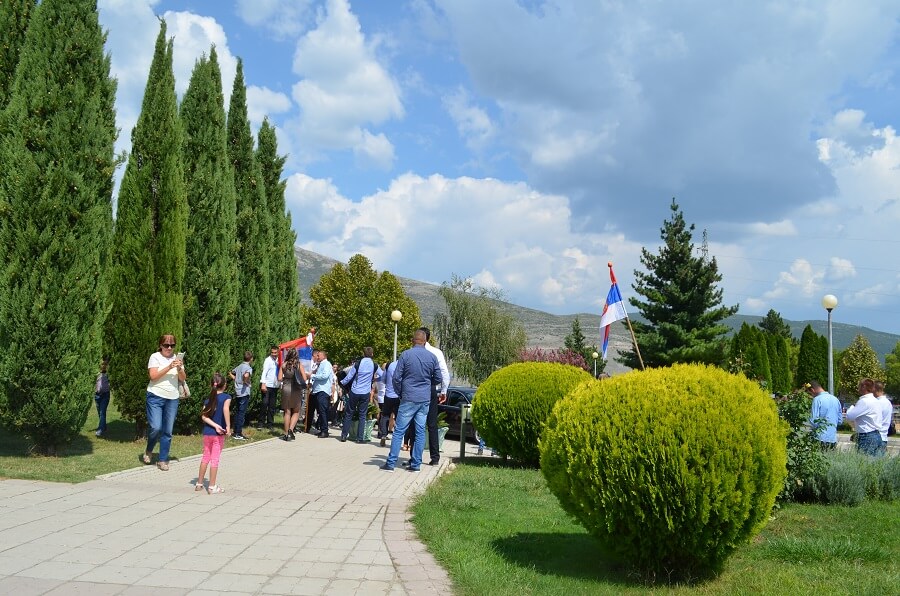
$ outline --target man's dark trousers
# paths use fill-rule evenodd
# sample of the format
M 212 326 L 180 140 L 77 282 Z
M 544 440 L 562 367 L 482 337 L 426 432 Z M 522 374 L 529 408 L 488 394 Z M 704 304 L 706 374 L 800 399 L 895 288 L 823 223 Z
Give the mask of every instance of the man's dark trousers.
M 328 435 L 328 409 L 330 405 L 330 396 L 327 392 L 319 391 L 312 394 L 313 403 L 315 404 L 318 415 L 318 429 L 320 434 Z
M 370 398 L 370 394 L 357 394 L 351 391 L 350 393 L 349 408 L 345 408 L 342 432 L 342 439 L 350 438 L 359 442 L 363 442 L 366 420 L 366 414 Z M 354 413 L 358 413 L 358 424 L 356 436 L 351 435 L 352 417 Z
M 430 464 L 435 465 L 440 459 L 437 419 L 439 411 L 438 404 L 438 393 L 436 388 L 432 388 L 431 398 L 426 421 L 430 458 Z
M 262 426 L 265 419 L 265 426 L 270 429 L 274 426 L 274 414 L 278 392 L 278 388 L 272 387 L 267 387 L 265 395 L 263 397 L 261 405 L 261 413 L 258 426 Z

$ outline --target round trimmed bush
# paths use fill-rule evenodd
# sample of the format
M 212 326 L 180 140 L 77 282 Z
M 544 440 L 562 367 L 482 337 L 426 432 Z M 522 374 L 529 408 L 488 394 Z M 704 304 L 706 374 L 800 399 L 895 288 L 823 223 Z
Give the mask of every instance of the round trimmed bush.
M 539 462 L 538 439 L 555 403 L 574 386 L 593 379 L 589 373 L 577 367 L 557 363 L 537 362 L 522 362 L 509 365 L 492 373 L 479 387 L 473 401 L 473 423 L 487 443 L 499 452 L 527 464 L 537 466 Z
M 786 426 L 779 418 L 773 400 L 750 380 L 704 365 L 678 365 L 672 367 L 637 371 L 600 382 L 580 385 L 556 405 L 540 440 L 541 468 L 550 488 L 565 509 L 626 564 L 635 566 L 651 579 L 659 576 L 693 578 L 718 570 L 730 553 L 757 533 L 766 522 L 786 474 Z

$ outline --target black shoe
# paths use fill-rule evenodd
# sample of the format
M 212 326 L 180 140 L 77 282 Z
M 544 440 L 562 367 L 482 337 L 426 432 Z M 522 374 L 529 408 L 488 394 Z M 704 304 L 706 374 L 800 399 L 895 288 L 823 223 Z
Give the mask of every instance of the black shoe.
M 329 434 L 327 433 L 319 433 L 317 436 L 320 438 L 328 438 L 329 436 Z
M 278 438 L 286 442 L 290 441 L 291 440 L 289 436 L 285 434 L 286 435 L 282 435 Z
M 434 466 L 438 465 L 439 461 L 439 458 L 435 459 L 433 459 L 430 461 L 428 465 L 433 466 Z
M 347 438 L 342 436 L 342 437 L 339 438 L 340 442 L 346 442 L 347 440 Z
M 380 469 L 385 471 L 392 472 L 394 471 L 394 467 L 387 465 L 389 464 L 385 464 L 381 466 L 380 465 Z

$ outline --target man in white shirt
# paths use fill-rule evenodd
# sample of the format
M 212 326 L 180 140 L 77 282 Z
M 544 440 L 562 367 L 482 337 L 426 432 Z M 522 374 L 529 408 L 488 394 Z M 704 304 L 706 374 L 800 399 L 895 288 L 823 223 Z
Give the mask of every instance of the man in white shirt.
M 264 424 L 269 431 L 273 430 L 274 420 L 274 413 L 280 384 L 277 378 L 278 366 L 278 346 L 272 345 L 270 349 L 270 355 L 265 359 L 261 377 L 261 391 L 262 399 L 261 408 L 257 424 L 257 429 L 262 429 Z
M 436 356 L 442 377 L 441 385 L 433 388 L 431 401 L 426 422 L 427 427 L 430 458 L 429 465 L 434 466 L 438 464 L 440 457 L 437 420 L 439 410 L 438 405 L 445 402 L 450 378 L 449 372 L 443 352 L 430 344 L 430 330 L 426 327 L 418 328 L 426 334 L 425 348 Z
M 888 433 L 890 425 L 893 421 L 893 405 L 884 393 L 884 382 L 880 381 L 875 381 L 873 394 L 876 398 L 878 403 L 882 410 L 882 415 L 881 424 L 879 430 L 882 444 L 878 455 L 885 456 L 887 452 Z

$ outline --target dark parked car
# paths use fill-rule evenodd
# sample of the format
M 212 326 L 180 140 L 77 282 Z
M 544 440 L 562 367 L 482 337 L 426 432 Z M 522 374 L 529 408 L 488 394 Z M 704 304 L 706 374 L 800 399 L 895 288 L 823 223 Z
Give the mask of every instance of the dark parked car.
M 447 391 L 447 399 L 444 404 L 439 404 L 439 413 L 444 412 L 446 421 L 449 427 L 448 436 L 459 437 L 460 431 L 461 405 L 466 404 L 471 404 L 473 400 L 477 388 L 472 387 L 450 386 Z M 474 427 L 470 424 L 466 424 L 466 436 L 468 440 L 478 443 Z

